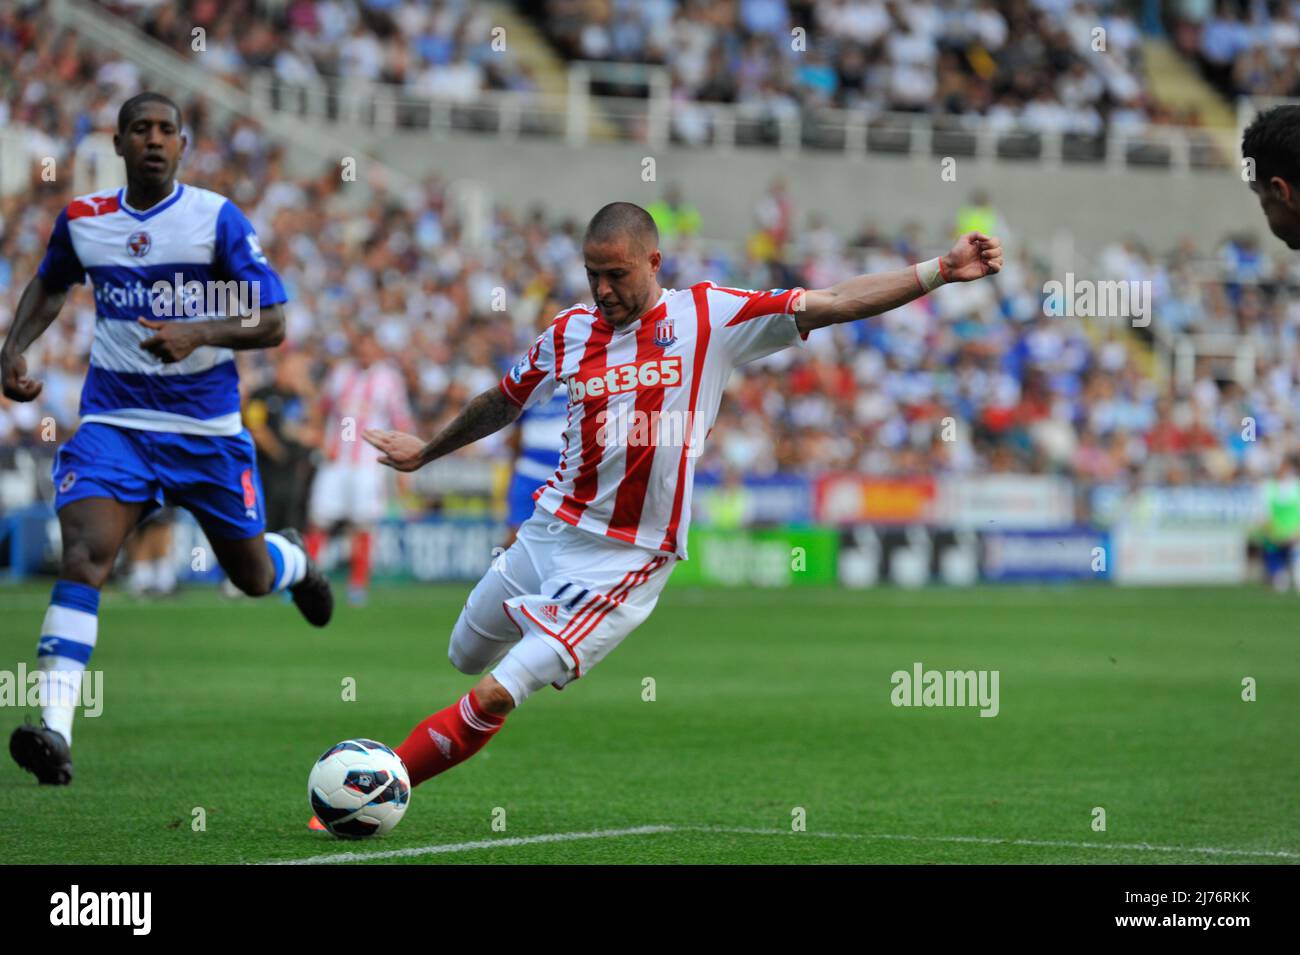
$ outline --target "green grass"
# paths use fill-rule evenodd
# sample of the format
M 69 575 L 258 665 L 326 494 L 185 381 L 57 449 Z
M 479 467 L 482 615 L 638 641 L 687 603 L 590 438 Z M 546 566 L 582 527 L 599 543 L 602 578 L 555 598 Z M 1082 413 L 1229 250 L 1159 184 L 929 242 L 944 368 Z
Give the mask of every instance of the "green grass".
M 649 621 L 587 677 L 558 692 L 547 689 L 526 703 L 482 754 L 414 791 L 406 819 L 382 840 L 347 843 L 307 830 L 306 776 L 316 755 L 337 740 L 362 734 L 397 744 L 420 718 L 452 701 L 472 683 L 445 660 L 447 636 L 469 586 L 380 588 L 366 609 L 341 608 L 328 631 L 313 631 L 280 599 L 229 602 L 205 590 L 155 604 L 106 593 L 94 666 L 104 671 L 104 715 L 77 721 L 73 786 L 44 788 L 6 759 L 0 762 L 0 840 L 7 863 L 232 863 L 658 825 L 675 831 L 474 850 L 396 860 L 416 863 L 543 862 L 924 862 L 1131 863 L 1300 861 L 1300 602 L 1257 590 L 996 589 L 900 591 L 716 591 L 669 587 Z M 930 668 L 1000 670 L 1000 715 L 988 720 L 972 709 L 893 707 L 889 675 L 915 662 Z M 31 663 L 49 587 L 0 588 L 0 669 Z M 1239 698 L 1246 675 L 1258 680 L 1258 702 Z M 790 832 L 793 807 L 806 810 L 807 832 Z M 206 809 L 207 831 L 191 831 L 193 808 Z M 356 679 L 357 701 L 341 700 L 344 677 Z M 1106 809 L 1106 832 L 1090 828 L 1096 806 Z M 642 701 L 643 678 L 656 680 L 656 701 Z M 491 828 L 496 806 L 506 810 L 506 832 Z M 1187 850 L 1206 847 L 1260 855 L 1210 855 Z M 1176 853 L 1120 847 L 1136 844 L 1180 848 Z

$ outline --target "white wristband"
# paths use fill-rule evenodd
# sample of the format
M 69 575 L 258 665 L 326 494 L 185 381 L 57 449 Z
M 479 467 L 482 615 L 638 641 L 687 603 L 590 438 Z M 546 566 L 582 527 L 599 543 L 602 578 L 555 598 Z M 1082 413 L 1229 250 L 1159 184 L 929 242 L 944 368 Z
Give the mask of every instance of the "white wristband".
M 937 257 L 914 265 L 914 271 L 918 282 L 923 292 L 927 293 L 942 285 L 946 284 L 947 279 L 944 274 L 941 259 Z

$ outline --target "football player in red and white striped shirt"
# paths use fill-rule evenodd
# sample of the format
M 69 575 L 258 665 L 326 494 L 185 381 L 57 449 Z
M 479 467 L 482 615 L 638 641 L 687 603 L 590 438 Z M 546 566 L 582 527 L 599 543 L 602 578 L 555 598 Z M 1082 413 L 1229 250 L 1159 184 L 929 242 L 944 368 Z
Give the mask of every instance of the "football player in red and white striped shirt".
M 354 341 L 355 359 L 336 366 L 328 377 L 322 394 L 326 461 L 314 477 L 309 508 L 311 526 L 305 543 L 313 559 L 318 559 L 327 536 L 344 524 L 351 528 L 351 558 L 349 599 L 354 605 L 365 603 L 370 577 L 371 528 L 385 513 L 388 494 L 386 472 L 374 466 L 379 453 L 358 437 L 368 428 L 409 429 L 413 424 L 405 383 L 400 372 L 387 360 L 371 329 L 361 329 Z
M 523 409 L 564 388 L 570 409 L 559 468 L 535 496 L 536 510 L 472 592 L 450 638 L 449 658 L 462 673 L 486 675 L 459 701 L 422 721 L 397 750 L 416 785 L 473 755 L 498 730 L 511 710 L 549 682 L 558 688 L 584 675 L 649 615 L 677 560 L 685 558 L 695 460 L 716 416 L 726 381 L 735 367 L 801 342 L 814 329 L 876 315 L 910 302 L 943 283 L 972 281 L 1000 271 L 1003 257 L 999 240 L 979 233 L 966 233 L 945 256 L 904 269 L 853 278 L 830 288 L 753 291 L 720 287 L 707 282 L 684 289 L 662 289 L 656 279 L 661 263 L 656 227 L 646 211 L 628 202 L 602 207 L 588 226 L 582 251 L 595 304 L 564 309 L 495 388 L 480 394 L 431 442 L 393 431 L 367 431 L 364 437 L 384 454 L 379 463 L 409 472 L 509 425 Z

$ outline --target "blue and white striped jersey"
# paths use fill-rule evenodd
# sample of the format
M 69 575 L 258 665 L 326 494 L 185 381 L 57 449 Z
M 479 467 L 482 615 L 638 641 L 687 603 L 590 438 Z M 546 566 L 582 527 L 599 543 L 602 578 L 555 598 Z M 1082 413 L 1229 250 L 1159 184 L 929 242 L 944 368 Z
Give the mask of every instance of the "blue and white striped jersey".
M 89 370 L 81 396 L 81 419 L 135 429 L 209 435 L 232 435 L 242 432 L 237 371 L 231 349 L 203 345 L 178 363 L 164 363 L 139 344 L 156 333 L 136 321 L 140 317 L 162 320 L 200 321 L 233 315 L 223 297 L 233 291 L 248 306 L 268 307 L 287 300 L 281 281 L 268 263 L 249 220 L 230 200 L 210 191 L 177 183 L 171 196 L 142 213 L 128 206 L 123 189 L 75 198 L 58 217 L 39 271 L 49 289 L 63 290 L 90 277 L 96 302 L 96 323 Z
M 535 405 L 524 411 L 518 420 L 518 427 L 522 429 L 520 451 L 515 463 L 515 473 L 544 483 L 553 476 L 560 458 L 568 415 L 568 394 L 557 390 L 549 401 Z

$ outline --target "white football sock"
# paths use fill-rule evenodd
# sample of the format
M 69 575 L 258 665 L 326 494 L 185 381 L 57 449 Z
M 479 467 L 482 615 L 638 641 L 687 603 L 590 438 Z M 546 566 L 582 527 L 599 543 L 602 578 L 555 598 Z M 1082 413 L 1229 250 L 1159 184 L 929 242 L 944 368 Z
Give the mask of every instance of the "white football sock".
M 81 662 L 58 656 L 49 655 L 39 657 L 38 665 L 43 677 L 42 698 L 42 720 L 47 727 L 60 733 L 70 746 L 72 741 L 72 729 L 76 707 L 80 701 L 82 679 L 85 667 Z
M 128 586 L 131 593 L 139 595 L 154 584 L 154 570 L 151 562 L 143 560 L 136 560 L 132 562 Z
M 99 592 L 88 585 L 58 579 L 54 586 L 49 606 L 42 624 L 38 648 L 38 668 L 43 674 L 45 696 L 42 702 L 42 718 L 46 726 L 62 734 L 70 746 L 75 708 L 80 698 L 82 676 L 97 641 Z
M 153 565 L 154 585 L 156 589 L 165 594 L 173 592 L 176 587 L 176 575 L 174 566 L 170 557 L 164 557 L 154 560 Z
M 303 549 L 297 546 L 278 533 L 268 532 L 264 536 L 273 563 L 276 569 L 276 576 L 272 590 L 277 591 L 289 588 L 302 581 L 305 576 L 307 567 L 307 557 Z

